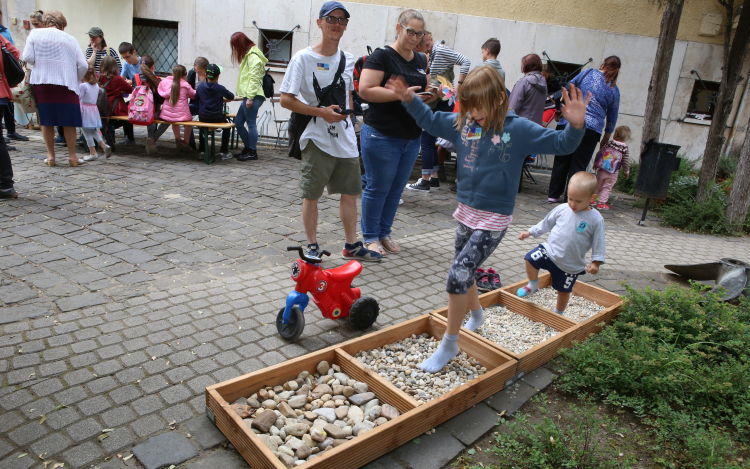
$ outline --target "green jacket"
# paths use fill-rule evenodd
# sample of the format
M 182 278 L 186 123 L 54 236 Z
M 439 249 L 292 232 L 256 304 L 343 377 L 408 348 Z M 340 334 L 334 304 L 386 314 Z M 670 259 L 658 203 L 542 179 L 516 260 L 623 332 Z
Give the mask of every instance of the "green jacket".
M 262 80 L 265 73 L 264 67 L 268 60 L 260 50 L 254 45 L 246 54 L 240 66 L 237 87 L 237 96 L 253 99 L 256 96 L 264 96 L 262 85 Z

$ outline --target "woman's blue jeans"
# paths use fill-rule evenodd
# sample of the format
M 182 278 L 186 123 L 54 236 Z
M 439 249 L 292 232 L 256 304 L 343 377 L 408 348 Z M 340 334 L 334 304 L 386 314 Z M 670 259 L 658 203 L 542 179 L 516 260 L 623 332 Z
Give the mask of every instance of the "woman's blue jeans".
M 436 143 L 437 137 L 430 134 L 426 131 L 423 130 L 421 136 L 421 154 L 422 168 L 421 175 L 431 175 L 439 170 L 437 150 Z
M 375 242 L 391 235 L 391 230 L 401 195 L 408 181 L 419 153 L 420 138 L 410 140 L 387 137 L 368 125 L 363 125 L 361 133 L 361 146 L 367 184 L 362 195 L 362 207 L 361 226 L 365 243 Z
M 258 95 L 253 98 L 251 107 L 247 107 L 246 102 L 248 98 L 243 99 L 239 107 L 235 121 L 235 125 L 240 138 L 241 138 L 245 147 L 256 151 L 258 138 L 258 132 L 256 122 L 258 111 L 265 100 L 263 96 Z

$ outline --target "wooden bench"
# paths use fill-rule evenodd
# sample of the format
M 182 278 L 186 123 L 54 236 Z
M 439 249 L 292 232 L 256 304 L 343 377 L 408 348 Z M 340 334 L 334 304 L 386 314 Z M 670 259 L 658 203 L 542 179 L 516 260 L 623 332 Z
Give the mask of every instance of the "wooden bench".
M 234 122 L 220 123 L 209 123 L 197 121 L 168 122 L 155 118 L 154 123 L 162 124 L 198 127 L 202 133 L 205 143 L 205 160 L 206 164 L 210 164 L 214 162 L 216 153 L 215 148 L 215 130 L 219 129 L 228 130 L 234 129 Z M 109 120 L 128 121 L 128 116 L 112 116 L 110 117 L 103 117 L 102 120 Z M 208 144 L 209 138 L 210 134 L 210 148 Z

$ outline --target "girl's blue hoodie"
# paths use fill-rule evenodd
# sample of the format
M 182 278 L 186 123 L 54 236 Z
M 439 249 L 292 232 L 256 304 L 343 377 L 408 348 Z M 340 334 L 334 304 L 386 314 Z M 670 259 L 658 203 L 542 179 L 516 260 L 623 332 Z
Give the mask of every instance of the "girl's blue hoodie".
M 571 124 L 561 131 L 550 130 L 517 115 L 509 110 L 502 132 L 486 132 L 472 121 L 457 130 L 455 126 L 456 113 L 434 112 L 420 99 L 416 98 L 409 103 L 402 103 L 420 126 L 430 134 L 443 138 L 455 144 L 457 151 L 457 198 L 459 202 L 480 210 L 512 216 L 521 175 L 523 163 L 527 155 L 542 154 L 567 155 L 577 149 L 586 129 L 575 129 Z

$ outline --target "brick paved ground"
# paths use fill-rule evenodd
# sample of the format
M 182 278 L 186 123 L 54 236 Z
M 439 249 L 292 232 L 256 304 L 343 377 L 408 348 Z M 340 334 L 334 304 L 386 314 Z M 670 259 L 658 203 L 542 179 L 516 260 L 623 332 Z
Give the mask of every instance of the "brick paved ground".
M 257 162 L 241 163 L 233 160 L 208 166 L 171 148 L 158 157 L 146 157 L 142 144 L 120 149 L 110 160 L 101 159 L 77 168 L 44 166 L 41 160 L 26 156 L 45 154 L 40 132 L 24 132 L 32 138 L 11 154 L 20 198 L 0 205 L 0 468 L 43 467 L 38 456 L 68 463 L 66 467 L 87 467 L 169 428 L 171 422 L 185 434 L 188 421 L 204 415 L 204 387 L 359 335 L 347 325 L 322 319 L 311 306 L 304 335 L 296 344 L 287 344 L 277 336 L 274 319 L 292 285 L 287 268 L 293 256 L 284 249 L 303 242 L 297 186 L 297 162 L 266 148 Z M 432 194 L 406 192 L 393 229 L 405 252 L 376 265 L 367 265 L 355 283 L 380 301 L 381 314 L 376 327 L 382 328 L 445 305 L 444 280 L 452 251 L 455 199 L 444 187 Z M 658 226 L 635 227 L 640 212 L 618 199 L 606 216 L 608 261 L 599 276 L 581 278 L 619 292 L 621 278 L 642 287 L 668 263 L 705 262 L 728 256 L 750 260 L 749 240 L 689 235 Z M 487 264 L 499 270 L 507 283 L 523 277 L 522 257 L 535 243 L 517 240 L 518 233 L 543 217 L 552 207 L 544 203 L 547 178 L 543 175 L 519 197 L 513 227 Z M 332 197 L 321 200 L 319 239 L 323 247 L 338 255 L 343 237 L 338 222 L 338 201 Z M 325 265 L 329 268 L 344 263 L 334 255 Z M 114 429 L 101 443 L 97 438 L 105 428 Z

